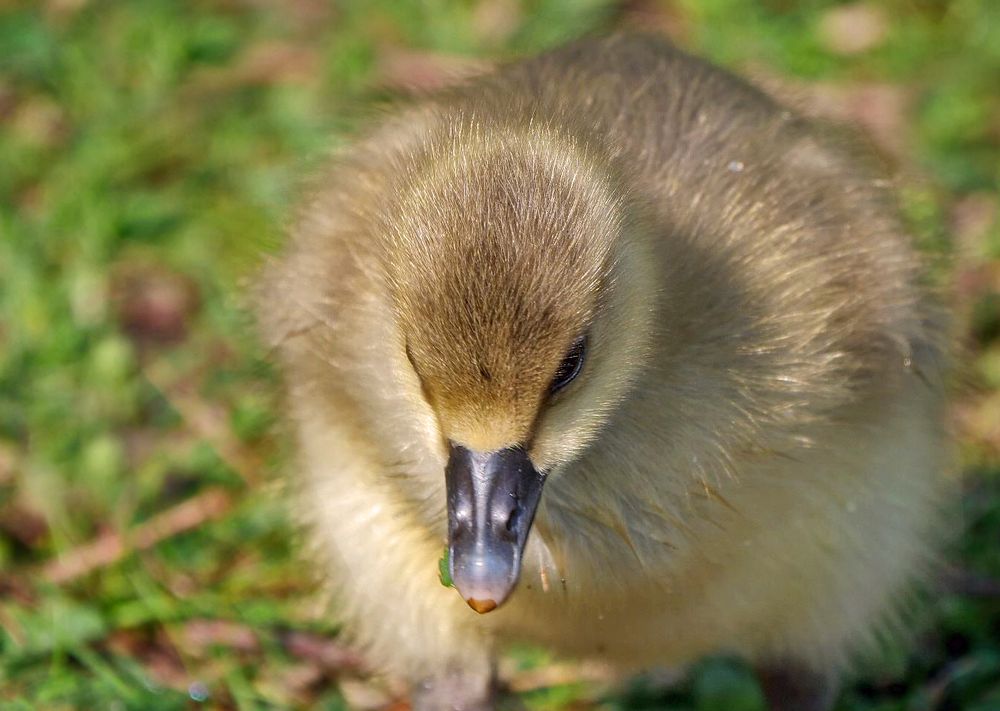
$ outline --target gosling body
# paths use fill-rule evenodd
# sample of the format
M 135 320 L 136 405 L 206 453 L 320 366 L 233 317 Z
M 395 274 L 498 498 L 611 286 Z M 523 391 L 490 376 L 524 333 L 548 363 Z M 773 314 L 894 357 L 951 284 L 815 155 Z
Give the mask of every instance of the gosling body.
M 519 63 L 399 111 L 337 157 L 301 209 L 284 254 L 264 270 L 259 310 L 265 334 L 281 357 L 300 454 L 297 503 L 349 631 L 378 668 L 418 683 L 457 676 L 488 679 L 496 655 L 508 641 L 540 643 L 562 655 L 603 658 L 627 668 L 685 663 L 717 650 L 742 654 L 761 667 L 796 666 L 833 679 L 892 619 L 913 583 L 922 579 L 936 547 L 947 438 L 942 423 L 943 330 L 920 284 L 920 265 L 896 216 L 889 185 L 867 154 L 838 133 L 816 125 L 740 80 L 652 38 L 621 36 L 578 43 Z M 484 453 L 518 447 L 545 480 L 518 564 L 520 577 L 507 602 L 483 616 L 438 581 L 438 562 L 453 534 L 445 480 L 450 445 Z M 554 394 L 550 382 L 564 352 L 585 333 L 588 353 L 575 381 Z

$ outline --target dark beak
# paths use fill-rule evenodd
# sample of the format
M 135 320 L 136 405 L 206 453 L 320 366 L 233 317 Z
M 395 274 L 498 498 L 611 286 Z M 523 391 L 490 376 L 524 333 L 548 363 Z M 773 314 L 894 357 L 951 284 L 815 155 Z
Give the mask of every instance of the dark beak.
M 480 453 L 452 444 L 446 471 L 449 529 L 449 571 L 456 589 L 473 609 L 481 613 L 489 612 L 504 602 L 513 590 L 519 578 L 522 554 L 541 494 L 544 475 L 537 471 L 524 450 L 518 447 L 487 453 Z

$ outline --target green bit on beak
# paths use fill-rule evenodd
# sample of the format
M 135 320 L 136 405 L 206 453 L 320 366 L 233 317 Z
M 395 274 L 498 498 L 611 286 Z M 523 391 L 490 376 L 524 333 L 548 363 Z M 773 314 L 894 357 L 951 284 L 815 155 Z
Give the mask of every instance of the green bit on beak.
M 445 546 L 441 557 L 438 564 L 439 580 L 442 586 L 447 587 L 454 587 L 450 572 L 449 550 L 448 546 Z

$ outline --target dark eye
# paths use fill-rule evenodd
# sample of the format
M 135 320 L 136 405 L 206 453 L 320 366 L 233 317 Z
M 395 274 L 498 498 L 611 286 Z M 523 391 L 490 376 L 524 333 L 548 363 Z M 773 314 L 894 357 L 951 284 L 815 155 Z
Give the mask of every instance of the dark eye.
M 555 393 L 564 388 L 577 377 L 582 367 L 585 357 L 587 340 L 584 335 L 575 340 L 560 364 L 550 385 L 550 393 Z

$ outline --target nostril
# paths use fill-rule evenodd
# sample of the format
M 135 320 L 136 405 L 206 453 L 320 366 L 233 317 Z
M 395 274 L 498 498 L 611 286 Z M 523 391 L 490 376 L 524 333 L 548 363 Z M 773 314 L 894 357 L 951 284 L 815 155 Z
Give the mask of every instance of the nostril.
M 505 527 L 508 532 L 514 533 L 520 517 L 521 508 L 517 506 L 512 509 L 506 521 Z
M 456 530 L 465 529 L 469 528 L 472 524 L 473 519 L 471 506 L 460 506 L 453 509 L 450 523 L 452 528 Z

